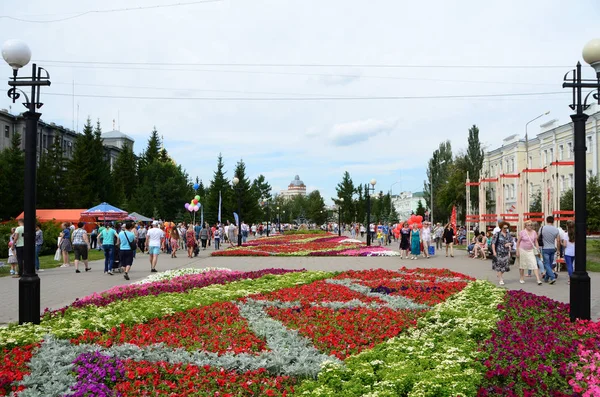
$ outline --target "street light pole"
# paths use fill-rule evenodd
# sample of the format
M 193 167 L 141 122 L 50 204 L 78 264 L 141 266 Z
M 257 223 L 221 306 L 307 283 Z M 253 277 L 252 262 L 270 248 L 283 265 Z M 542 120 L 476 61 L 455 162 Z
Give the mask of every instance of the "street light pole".
M 550 113 L 550 111 L 548 111 L 527 122 L 525 128 L 525 133 L 526 155 L 526 169 L 529 169 L 529 155 L 528 132 L 528 125 L 534 121 Z M 529 172 L 526 172 L 525 179 L 526 179 L 525 194 L 524 212 L 529 212 L 529 193 L 530 195 L 529 188 Z
M 375 188 L 374 187 L 376 183 L 376 179 L 372 179 L 370 182 L 371 187 L 367 186 L 367 223 L 366 228 L 367 234 L 367 238 L 366 242 L 367 246 L 371 246 L 371 240 L 370 221 L 370 213 L 371 207 L 370 194 L 372 190 L 373 194 L 375 192 Z
M 586 44 L 583 50 L 583 59 L 595 69 L 597 75 L 595 79 L 582 79 L 581 70 L 581 65 L 578 61 L 575 69 L 567 73 L 564 77 L 563 88 L 573 88 L 573 102 L 569 107 L 577 113 L 571 115 L 574 127 L 574 194 L 577 199 L 575 203 L 575 269 L 570 278 L 570 318 L 572 322 L 578 319 L 589 320 L 591 308 L 591 287 L 590 278 L 586 268 L 586 235 L 587 231 L 586 224 L 587 220 L 586 197 L 586 122 L 589 116 L 583 112 L 590 106 L 586 103 L 591 94 L 600 104 L 600 39 L 594 39 Z M 593 89 L 583 100 L 582 96 L 582 88 L 589 88 Z
M 17 77 L 19 69 L 28 64 L 31 58 L 31 51 L 25 43 L 17 40 L 7 40 L 2 47 L 2 55 L 4 59 L 13 69 L 13 78 L 7 83 L 11 88 L 7 91 L 14 104 L 23 94 L 25 101 L 24 105 L 28 109 L 23 115 L 26 121 L 25 144 L 24 191 L 24 224 L 23 273 L 19 281 L 19 324 L 29 323 L 40 324 L 40 280 L 35 271 L 35 249 L 36 198 L 37 138 L 37 126 L 41 114 L 35 111 L 44 105 L 40 101 L 40 86 L 51 86 L 49 74 L 46 70 L 32 63 L 32 77 Z M 24 92 L 19 87 L 31 87 L 31 98 Z
M 238 186 L 239 182 L 239 178 L 238 177 L 234 177 L 232 181 L 233 186 L 237 194 L 238 210 L 238 246 L 242 246 L 242 238 L 241 217 L 241 192 L 242 188 Z

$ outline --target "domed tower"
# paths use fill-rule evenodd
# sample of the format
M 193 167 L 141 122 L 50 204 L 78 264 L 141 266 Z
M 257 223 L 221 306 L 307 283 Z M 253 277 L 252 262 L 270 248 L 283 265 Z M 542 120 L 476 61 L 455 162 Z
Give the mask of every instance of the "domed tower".
M 296 175 L 289 185 L 287 191 L 283 191 L 281 192 L 284 197 L 289 198 L 299 195 L 306 196 L 306 186 L 303 181 L 302 181 L 298 175 Z

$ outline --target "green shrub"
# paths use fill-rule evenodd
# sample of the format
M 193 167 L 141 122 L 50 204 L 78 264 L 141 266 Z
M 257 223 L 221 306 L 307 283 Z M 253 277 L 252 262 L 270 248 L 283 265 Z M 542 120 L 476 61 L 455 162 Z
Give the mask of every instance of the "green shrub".
M 283 234 L 288 235 L 311 234 L 326 234 L 326 232 L 322 230 L 318 229 L 313 229 L 307 230 L 309 229 L 305 230 L 292 230 L 284 231 Z

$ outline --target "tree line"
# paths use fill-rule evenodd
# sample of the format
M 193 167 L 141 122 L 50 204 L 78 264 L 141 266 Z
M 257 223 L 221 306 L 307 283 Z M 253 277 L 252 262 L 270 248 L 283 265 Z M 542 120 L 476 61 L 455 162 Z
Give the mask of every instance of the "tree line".
M 207 186 L 197 178 L 198 190 L 193 189 L 194 184 L 185 170 L 172 159 L 161 143 L 156 128 L 151 132 L 146 147 L 139 157 L 135 155 L 131 146 L 125 144 L 115 161 L 112 168 L 101 139 L 102 130 L 99 121 L 94 126 L 89 117 L 81 133 L 76 138 L 71 159 L 65 158 L 60 139 L 55 139 L 47 151 L 40 154 L 37 171 L 37 209 L 90 208 L 102 202 L 110 203 L 129 212 L 136 212 L 157 219 L 180 221 L 193 219 L 183 205 L 196 195 L 200 195 L 206 222 L 217 222 L 219 195 L 221 191 L 223 220 L 233 220 L 233 212 L 238 210 L 237 193 L 241 197 L 242 219 L 253 224 L 265 218 L 266 210 L 260 207 L 260 198 L 271 198 L 271 188 L 262 174 L 251 182 L 246 175 L 245 165 L 242 159 L 235 166 L 233 175 L 239 178 L 238 190 L 234 190 L 224 168 L 222 156 L 218 156 L 217 167 L 212 179 Z M 23 207 L 24 183 L 24 153 L 21 149 L 21 136 L 15 132 L 9 147 L 0 152 L 0 196 L 2 200 L 0 207 L 0 220 L 7 220 L 19 216 Z M 200 219 L 200 211 L 195 218 Z

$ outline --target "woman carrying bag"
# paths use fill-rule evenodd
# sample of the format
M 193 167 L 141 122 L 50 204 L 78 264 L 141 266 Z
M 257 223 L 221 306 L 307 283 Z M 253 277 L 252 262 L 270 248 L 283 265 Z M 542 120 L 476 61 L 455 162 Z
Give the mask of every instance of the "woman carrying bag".
M 525 284 L 524 277 L 525 270 L 533 270 L 536 277 L 538 285 L 542 285 L 542 283 L 539 272 L 536 257 L 540 255 L 540 250 L 537 238 L 537 234 L 533 227 L 532 221 L 526 221 L 525 225 L 525 229 L 520 232 L 518 237 L 517 244 L 516 255 L 519 260 L 520 283 Z

